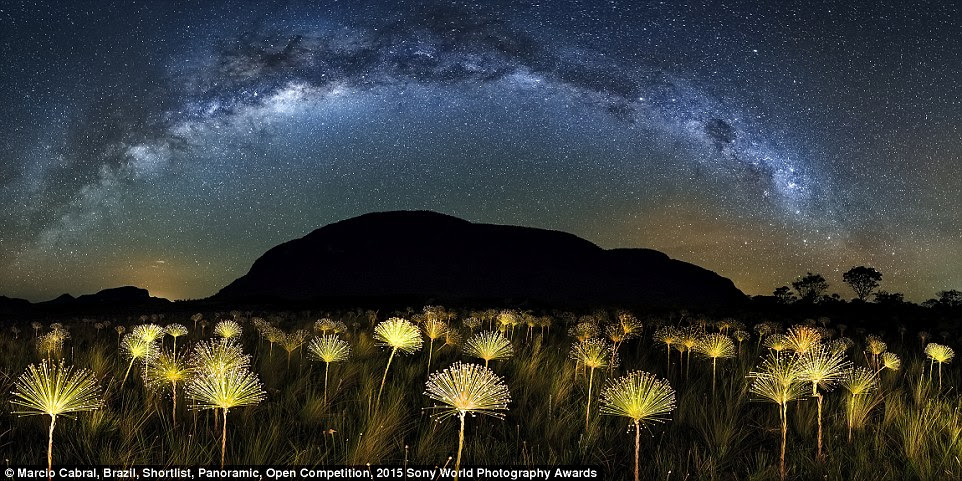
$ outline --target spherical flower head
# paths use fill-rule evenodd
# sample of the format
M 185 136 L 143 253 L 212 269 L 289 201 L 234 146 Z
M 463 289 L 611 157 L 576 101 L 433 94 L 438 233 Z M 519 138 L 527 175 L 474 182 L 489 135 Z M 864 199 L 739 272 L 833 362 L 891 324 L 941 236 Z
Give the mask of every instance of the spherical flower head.
M 672 326 L 666 326 L 658 329 L 653 335 L 655 341 L 668 345 L 680 342 L 683 335 L 682 331 Z
M 789 349 L 789 341 L 785 335 L 775 333 L 777 334 L 772 334 L 766 337 L 763 344 L 766 347 L 779 353 L 785 350 Z
M 847 391 L 854 396 L 867 394 L 878 388 L 878 378 L 872 370 L 863 367 L 847 368 L 839 380 L 839 384 Z
M 834 339 L 827 344 L 828 348 L 833 351 L 837 352 L 844 353 L 854 346 L 854 341 L 847 337 L 839 337 L 841 338 Z
M 340 362 L 349 358 L 351 350 L 349 343 L 334 335 L 323 335 L 325 336 L 316 337 L 311 341 L 308 347 L 309 353 L 316 359 L 328 363 Z
M 404 353 L 411 354 L 421 349 L 423 342 L 418 327 L 404 318 L 392 317 L 378 324 L 375 328 L 374 337 L 377 345 L 390 347 Z
M 133 331 L 123 337 L 120 348 L 121 352 L 125 358 L 133 360 L 134 359 L 150 361 L 152 359 L 156 358 L 159 353 L 159 349 L 154 341 L 149 341 L 143 336 Z
M 257 375 L 246 369 L 235 369 L 219 373 L 200 373 L 192 378 L 186 387 L 187 395 L 195 401 L 192 407 L 196 409 L 228 409 L 236 407 L 258 404 L 266 397 L 266 393 L 263 389 Z
M 759 337 L 763 338 L 773 333 L 775 329 L 770 323 L 766 322 L 755 324 L 754 329 L 759 336 Z
M 634 371 L 626 375 L 609 382 L 601 395 L 601 413 L 605 415 L 612 415 L 630 418 L 637 423 L 660 422 L 667 420 L 670 413 L 675 407 L 675 393 L 667 380 L 658 379 L 652 374 L 641 371 Z
M 131 334 L 139 338 L 144 342 L 151 343 L 161 338 L 165 332 L 164 328 L 156 324 L 145 324 L 136 326 L 132 329 Z
M 610 324 L 605 327 L 605 334 L 610 341 L 614 343 L 619 343 L 624 341 L 628 339 L 629 335 L 625 333 L 621 326 L 618 324 Z
M 445 338 L 444 345 L 449 346 L 456 346 L 460 344 L 462 340 L 462 336 L 460 332 L 456 329 L 448 329 L 445 333 Z
M 739 343 L 744 342 L 750 338 L 750 333 L 746 331 L 742 330 L 738 330 L 733 333 L 733 336 Z
M 936 343 L 930 343 L 926 345 L 924 350 L 927 357 L 933 361 L 941 364 L 950 363 L 954 356 L 954 350 L 948 346 Z
M 166 334 L 176 338 L 186 335 L 188 332 L 187 328 L 183 324 L 174 323 L 170 324 L 165 328 Z
M 693 348 L 698 353 L 706 357 L 714 359 L 723 358 L 730 358 L 735 356 L 736 350 L 734 343 L 730 337 L 726 335 L 718 333 L 713 333 L 699 337 Z
M 447 323 L 441 320 L 434 319 L 425 320 L 423 327 L 425 334 L 430 340 L 435 340 L 444 335 L 448 328 Z
M 726 331 L 734 327 L 735 320 L 727 318 L 717 321 L 715 324 L 716 328 L 717 328 L 721 331 Z
M 335 327 L 335 324 L 333 320 L 329 318 L 323 318 L 318 320 L 314 324 L 314 329 L 318 332 L 325 334 L 328 332 L 333 331 Z
M 611 359 L 611 344 L 605 340 L 596 338 L 594 339 L 589 339 L 583 342 L 574 343 L 571 347 L 569 357 L 574 360 L 585 365 L 589 369 L 599 368 L 608 366 Z
M 232 320 L 225 320 L 217 323 L 214 328 L 214 334 L 219 337 L 226 339 L 231 339 L 239 337 L 242 333 L 242 327 L 236 322 Z
M 510 393 L 503 379 L 487 368 L 477 364 L 457 362 L 448 368 L 431 374 L 426 384 L 425 395 L 444 405 L 432 408 L 440 410 L 433 416 L 438 420 L 453 416 L 462 416 L 467 413 L 485 414 L 502 419 L 510 401 Z
M 568 332 L 570 336 L 582 342 L 588 339 L 593 338 L 598 336 L 600 330 L 597 324 L 591 321 L 583 321 L 571 327 Z
M 280 343 L 284 341 L 286 337 L 286 333 L 280 329 L 274 326 L 266 325 L 261 331 L 261 335 L 272 344 L 276 343 Z
M 694 350 L 695 346 L 704 333 L 698 328 L 694 326 L 690 326 L 676 330 L 677 337 L 674 341 L 676 345 L 681 345 L 687 350 Z
M 39 365 L 31 364 L 15 383 L 12 393 L 14 399 L 10 402 L 19 409 L 13 414 L 32 415 L 48 415 L 52 416 L 65 415 L 72 413 L 96 410 L 102 407 L 101 391 L 95 375 L 92 371 L 81 369 L 77 370 L 61 361 L 57 365 L 44 360 Z
M 880 337 L 873 335 L 869 335 L 866 339 L 866 350 L 873 355 L 877 356 L 881 354 L 886 351 L 887 345 Z
M 308 330 L 300 329 L 289 333 L 285 333 L 281 341 L 282 346 L 287 352 L 292 352 L 301 347 L 306 341 L 309 335 Z
M 58 323 L 55 323 L 52 328 L 48 335 L 53 337 L 58 338 L 62 341 L 69 340 L 71 336 L 68 330 L 62 325 Z
M 789 329 L 786 334 L 788 349 L 800 354 L 807 352 L 820 344 L 822 337 L 821 332 L 812 326 L 795 326 Z
M 250 356 L 243 353 L 241 346 L 234 341 L 219 342 L 211 341 L 203 342 L 195 344 L 189 364 L 194 372 L 220 374 L 235 370 L 247 369 L 250 364 Z
M 48 357 L 60 354 L 66 337 L 56 331 L 51 331 L 41 336 L 36 340 L 38 352 L 43 356 Z
M 618 324 L 625 335 L 631 337 L 637 336 L 638 332 L 642 330 L 643 324 L 635 317 L 628 313 L 621 313 L 618 318 L 619 322 Z
M 509 328 L 518 325 L 520 322 L 520 316 L 516 312 L 509 310 L 505 310 L 498 313 L 497 318 L 499 325 L 504 326 Z
M 187 380 L 192 371 L 187 362 L 182 356 L 178 356 L 174 353 L 170 351 L 165 351 L 148 364 L 147 370 L 145 376 L 146 382 L 148 387 L 154 389 L 158 388 L 165 389 L 172 384 L 184 382 Z
M 901 366 L 901 361 L 898 355 L 891 352 L 886 352 L 881 355 L 881 363 L 883 368 L 893 371 L 898 371 Z
M 806 391 L 806 385 L 800 380 L 801 372 L 800 367 L 796 359 L 790 356 L 775 356 L 769 355 L 757 370 L 750 372 L 748 376 L 751 380 L 750 389 L 751 393 L 765 400 L 780 404 L 800 398 Z
M 472 316 L 465 318 L 461 323 L 466 327 L 472 330 L 480 327 L 483 321 L 477 317 Z
M 839 380 L 847 369 L 851 368 L 851 362 L 846 360 L 843 353 L 831 350 L 825 346 L 818 346 L 798 356 L 797 362 L 800 373 L 798 378 L 804 382 L 812 383 L 814 395 L 816 387 L 825 390 L 830 390 Z
M 513 348 L 509 339 L 499 332 L 495 331 L 485 331 L 474 335 L 465 342 L 464 351 L 468 355 L 490 361 L 510 358 L 513 354 Z

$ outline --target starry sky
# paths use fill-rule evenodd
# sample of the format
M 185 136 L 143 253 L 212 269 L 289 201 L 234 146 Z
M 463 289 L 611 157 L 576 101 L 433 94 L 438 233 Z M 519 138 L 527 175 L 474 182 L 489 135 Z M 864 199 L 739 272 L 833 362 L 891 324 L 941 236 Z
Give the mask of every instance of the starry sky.
M 883 288 L 919 302 L 944 289 L 962 288 L 962 13 L 957 2 L 741 1 L 655 2 L 619 0 L 378 1 L 4 2 L 0 5 L 0 207 L 0 294 L 38 301 L 132 283 L 171 299 L 207 297 L 240 275 L 267 249 L 331 222 L 373 211 L 427 208 L 471 220 L 566 230 L 605 247 L 651 247 L 730 277 L 747 294 L 767 294 L 807 271 L 822 273 L 839 293 L 851 298 L 840 274 L 854 265 L 872 265 L 884 273 Z

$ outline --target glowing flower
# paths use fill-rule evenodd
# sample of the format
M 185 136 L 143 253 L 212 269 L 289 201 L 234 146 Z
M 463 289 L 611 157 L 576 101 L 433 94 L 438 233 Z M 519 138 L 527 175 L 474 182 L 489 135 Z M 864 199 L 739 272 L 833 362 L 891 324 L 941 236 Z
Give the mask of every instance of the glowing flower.
M 172 412 L 172 424 L 176 426 L 177 420 L 177 385 L 186 381 L 192 370 L 182 356 L 178 357 L 175 351 L 170 351 L 162 353 L 148 365 L 145 377 L 148 388 L 161 389 L 170 386 L 173 405 Z
M 464 345 L 464 351 L 467 355 L 479 358 L 485 361 L 486 368 L 491 360 L 498 360 L 510 358 L 514 351 L 510 341 L 502 334 L 496 331 L 485 331 L 477 334 L 468 339 Z
M 635 428 L 635 481 L 639 480 L 640 429 L 642 424 L 653 422 L 663 422 L 667 420 L 670 413 L 675 407 L 675 392 L 666 380 L 657 379 L 653 374 L 640 371 L 633 371 L 627 375 L 610 382 L 602 392 L 601 403 L 601 414 L 626 417 L 632 420 Z
M 192 378 L 186 388 L 188 396 L 193 399 L 194 403 L 191 407 L 195 409 L 220 409 L 223 417 L 222 428 L 221 457 L 221 467 L 223 467 L 225 458 L 227 433 L 227 415 L 230 408 L 259 404 L 266 397 L 266 393 L 263 389 L 257 375 L 246 369 L 232 369 L 221 373 L 208 372 L 200 373 Z
M 398 351 L 409 354 L 416 352 L 422 347 L 423 343 L 418 327 L 405 319 L 394 317 L 380 323 L 375 328 L 375 340 L 378 345 L 390 347 L 391 353 L 387 362 L 375 403 L 375 408 L 379 407 L 379 402 L 385 383 L 388 371 L 394 356 Z
M 242 327 L 236 322 L 232 320 L 224 320 L 217 323 L 214 328 L 214 334 L 219 337 L 223 338 L 225 340 L 233 339 L 239 337 L 242 333 Z
M 426 384 L 425 395 L 444 404 L 433 408 L 441 410 L 433 415 L 438 421 L 451 417 L 457 416 L 460 422 L 459 443 L 455 467 L 455 472 L 459 471 L 464 439 L 465 417 L 467 413 L 487 415 L 502 419 L 510 401 L 510 394 L 506 385 L 502 379 L 489 369 L 475 364 L 457 362 L 443 371 L 431 374 Z
M 606 340 L 600 339 L 588 339 L 587 341 L 574 343 L 571 347 L 569 357 L 588 368 L 590 372 L 588 389 L 585 422 L 586 431 L 587 429 L 589 420 L 593 386 L 593 375 L 595 369 L 608 366 L 617 357 L 610 358 L 612 351 L 612 347 Z
M 15 383 L 12 393 L 14 399 L 10 402 L 20 410 L 13 411 L 14 414 L 29 415 L 50 415 L 48 439 L 48 473 L 52 468 L 53 433 L 58 415 L 70 418 L 70 414 L 95 410 L 102 407 L 101 392 L 94 373 L 83 369 L 77 370 L 64 364 L 62 360 L 59 364 L 52 364 L 45 360 L 38 366 L 32 363 Z
M 325 335 L 320 337 L 315 337 L 308 346 L 308 350 L 313 357 L 325 363 L 324 395 L 325 403 L 327 398 L 328 372 L 330 363 L 340 362 L 349 358 L 351 350 L 350 345 L 345 341 L 334 335 Z

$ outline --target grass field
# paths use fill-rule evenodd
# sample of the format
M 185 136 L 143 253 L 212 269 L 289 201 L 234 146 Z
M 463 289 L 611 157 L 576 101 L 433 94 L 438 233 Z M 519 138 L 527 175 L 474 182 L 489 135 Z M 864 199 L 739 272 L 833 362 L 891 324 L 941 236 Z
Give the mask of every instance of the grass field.
M 669 382 L 676 400 L 664 422 L 640 422 L 639 471 L 640 479 L 759 480 L 780 479 L 781 405 L 759 393 L 765 378 L 765 359 L 796 361 L 809 348 L 842 353 L 823 380 L 796 371 L 787 382 L 785 475 L 787 479 L 959 479 L 962 475 L 962 424 L 957 372 L 949 358 L 937 363 L 924 351 L 931 340 L 912 332 L 881 338 L 870 332 L 844 331 L 827 320 L 796 327 L 774 323 L 746 326 L 731 320 L 686 319 L 667 321 L 600 311 L 586 315 L 484 311 L 462 312 L 431 308 L 387 314 L 361 310 L 325 313 L 205 313 L 195 316 L 143 316 L 136 320 L 106 319 L 62 321 L 63 326 L 12 324 L 1 333 L 4 408 L 0 417 L 0 451 L 8 464 L 46 465 L 50 415 L 15 415 L 15 384 L 28 367 L 46 358 L 93 372 L 102 408 L 58 417 L 53 435 L 53 464 L 166 465 L 218 465 L 223 454 L 227 465 L 455 465 L 459 442 L 459 417 L 433 418 L 435 402 L 425 394 L 427 376 L 461 361 L 484 365 L 486 360 L 466 354 L 463 346 L 477 333 L 501 330 L 512 346 L 510 356 L 488 360 L 489 369 L 502 378 L 511 396 L 503 417 L 466 415 L 462 460 L 463 465 L 596 465 L 607 479 L 634 479 L 635 427 L 628 417 L 606 415 L 604 391 L 617 379 L 639 369 Z M 199 378 L 215 376 L 216 367 L 187 362 L 183 380 L 176 384 L 178 405 L 174 412 L 171 384 L 157 381 L 157 351 L 173 356 L 174 337 L 164 334 L 147 344 L 148 354 L 132 360 L 121 346 L 143 332 L 133 326 L 182 324 L 188 331 L 176 338 L 178 360 L 191 361 L 196 344 L 205 339 L 208 347 L 226 343 L 214 330 L 224 318 L 237 322 L 239 335 L 230 326 L 216 329 L 250 356 L 249 371 L 262 386 L 245 386 L 260 394 L 227 410 L 193 409 L 205 403 Z M 376 342 L 375 327 L 393 315 L 409 319 L 419 328 L 421 347 L 410 354 Z M 347 342 L 351 356 L 329 364 L 325 394 L 325 364 L 308 347 L 324 333 Z M 851 394 L 851 369 L 862 369 L 865 393 Z M 602 353 L 572 355 L 573 345 L 595 342 Z M 822 457 L 818 457 L 818 395 L 822 400 Z M 818 333 L 811 346 L 790 336 L 801 331 Z

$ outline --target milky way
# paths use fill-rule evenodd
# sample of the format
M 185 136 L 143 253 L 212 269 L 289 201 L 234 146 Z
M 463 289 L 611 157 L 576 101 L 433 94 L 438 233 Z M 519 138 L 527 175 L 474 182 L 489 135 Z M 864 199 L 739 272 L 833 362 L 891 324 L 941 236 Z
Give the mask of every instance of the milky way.
M 918 298 L 962 284 L 962 220 L 945 212 L 962 200 L 959 188 L 944 175 L 960 162 L 960 53 L 956 7 L 948 3 L 922 13 L 886 9 L 857 10 L 832 2 L 798 8 L 724 2 L 703 7 L 641 6 L 631 2 L 593 2 L 460 4 L 448 2 L 311 4 L 283 3 L 126 7 L 19 5 L 3 8 L 3 94 L 12 100 L 11 115 L 0 124 L 1 153 L 0 293 L 42 300 L 67 290 L 77 294 L 120 284 L 138 284 L 169 297 L 204 297 L 238 275 L 265 249 L 330 222 L 373 210 L 432 209 L 479 221 L 520 224 L 571 231 L 607 247 L 648 246 L 718 271 L 750 293 L 766 293 L 806 271 L 821 272 L 837 283 L 841 271 L 858 264 L 879 266 L 888 287 Z

